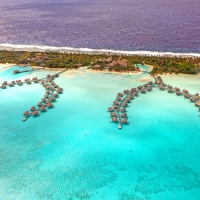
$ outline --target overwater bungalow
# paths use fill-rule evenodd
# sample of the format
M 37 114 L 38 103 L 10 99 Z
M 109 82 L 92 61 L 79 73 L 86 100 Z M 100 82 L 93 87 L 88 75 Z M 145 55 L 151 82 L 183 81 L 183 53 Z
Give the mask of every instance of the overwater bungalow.
M 170 85 L 167 85 L 167 88 L 172 89 L 174 88 Z
M 29 109 L 32 111 L 36 110 L 36 108 L 37 107 L 33 106 Z
M 147 87 L 148 85 L 149 84 L 144 84 L 143 87 Z
M 50 87 L 50 90 L 52 91 L 56 90 L 52 87 Z
M 44 98 L 48 99 L 50 97 L 48 96 L 50 95 L 46 94 L 45 93 Z
M 13 87 L 15 85 L 12 83 L 8 83 L 8 86 Z
M 42 83 L 40 84 L 44 84 L 44 80 L 39 81 Z
M 15 84 L 15 81 L 10 82 L 14 84 Z
M 158 86 L 159 85 L 163 82 L 162 81 L 158 79 L 157 82 Z
M 118 95 L 120 97 L 124 96 L 123 95 L 123 93 L 119 92 Z
M 52 103 L 49 101 L 47 101 L 46 104 L 46 106 L 50 108 L 54 107 Z
M 138 96 L 138 92 L 136 90 L 133 94 L 136 96 Z
M 182 92 L 184 93 L 188 93 L 188 90 L 183 89 Z
M 157 76 L 157 80 L 161 83 L 163 82 L 161 77 L 159 76 Z
M 152 85 L 154 84 L 152 83 L 154 82 L 150 81 L 146 83 L 147 86 Z
M 131 88 L 131 92 L 132 90 L 133 92 L 138 90 L 135 88 Z
M 21 80 L 16 80 L 16 84 L 20 85 L 21 84 L 22 84 Z
M 173 89 L 176 91 L 180 91 L 180 88 L 176 87 Z
M 58 88 L 58 85 L 54 84 L 53 86 L 54 88 Z
M 52 97 L 58 98 L 60 96 L 56 93 L 52 95 L 54 96 Z
M 1 88 L 4 89 L 6 89 L 6 85 L 4 85 L 2 84 Z
M 46 94 L 48 94 L 49 96 L 50 92 L 49 89 L 48 91 L 47 89 Z
M 48 74 L 47 77 L 48 78 L 50 78 L 52 76 Z
M 159 87 L 160 90 L 165 90 L 165 87 L 161 85 Z
M 40 107 L 43 105 L 42 102 L 40 102 L 36 105 Z
M 127 103 L 120 104 L 124 107 L 127 107 L 128 105 L 128 103 Z
M 140 89 L 141 94 L 142 93 L 146 93 L 146 90 L 142 88 L 143 89 Z
M 25 81 L 27 84 L 30 84 L 31 82 L 32 81 L 28 78 L 26 78 Z
M 42 102 L 46 102 L 46 99 L 44 98 L 42 98 Z
M 121 116 L 122 117 L 127 117 L 127 114 L 126 113 L 122 113 Z
M 168 92 L 171 93 L 175 92 L 174 91 L 173 89 L 168 88 Z
M 33 81 L 39 78 L 36 77 L 33 77 L 32 79 Z
M 41 108 L 40 106 L 40 111 L 42 112 L 46 111 L 46 109 L 43 105 Z
M 116 100 L 115 102 L 114 100 L 113 105 L 117 105 L 118 107 L 119 104 Z
M 124 90 L 124 92 L 123 90 L 124 94 L 128 94 L 129 92 L 129 90 Z
M 196 102 L 196 100 L 193 96 L 193 98 L 190 98 L 191 103 L 192 102 Z
M 59 87 L 57 90 L 57 93 L 62 93 L 63 91 L 63 89 Z
M 121 98 L 119 97 L 116 98 L 117 101 L 121 101 Z
M 30 115 L 29 111 L 25 111 L 23 115 L 27 117 L 28 116 Z
M 193 97 L 197 100 L 199 100 L 199 94 L 197 92 L 196 95 L 195 93 Z
M 126 111 L 126 107 L 125 109 L 124 107 L 120 109 L 121 112 L 125 112 Z
M 51 88 L 48 86 L 44 87 L 48 90 Z
M 124 101 L 128 103 L 130 102 L 130 99 L 128 98 L 127 97 Z
M 48 99 L 50 100 L 48 101 L 55 102 L 56 100 L 56 99 L 52 97 Z
M 184 93 L 184 97 L 186 98 L 190 98 L 190 95 L 188 93 Z
M 199 107 L 200 107 L 200 102 L 199 101 L 194 104 Z
M 133 99 L 134 98 L 134 94 L 128 96 L 129 99 Z
M 38 83 L 39 81 L 40 80 L 36 79 L 32 81 L 35 83 Z
M 3 85 L 7 85 L 8 84 L 7 81 L 5 81 L 1 84 Z
M 133 94 L 133 91 L 130 90 L 128 94 L 131 95 Z
M 182 92 L 180 91 L 176 91 L 176 95 L 182 95 Z
M 112 120 L 113 122 L 117 122 L 119 120 L 115 117 L 113 117 Z
M 151 91 L 152 89 L 153 88 L 149 86 L 145 89 L 147 89 L 147 91 Z
M 116 117 L 117 116 L 115 112 L 112 112 L 111 115 L 112 117 Z
M 108 110 L 110 112 L 114 111 L 115 110 L 111 107 L 109 107 Z
M 23 86 L 23 82 L 17 82 L 17 84 L 21 86 L 22 84 Z
M 144 87 L 141 86 L 136 87 L 138 88 L 138 90 L 142 89 Z
M 123 123 L 128 124 L 129 123 L 127 118 L 124 118 L 122 121 Z
M 35 109 L 32 113 L 33 116 L 39 116 L 39 112 L 36 110 Z
M 114 105 L 114 108 L 115 110 L 119 110 L 119 107 L 116 105 Z

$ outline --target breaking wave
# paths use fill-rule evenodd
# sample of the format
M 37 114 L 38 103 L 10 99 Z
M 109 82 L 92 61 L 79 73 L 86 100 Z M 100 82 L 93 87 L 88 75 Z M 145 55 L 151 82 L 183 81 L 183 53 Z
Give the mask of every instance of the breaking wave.
M 43 51 L 47 50 L 52 51 L 62 51 L 66 52 L 83 53 L 108 53 L 115 54 L 134 55 L 140 55 L 159 56 L 170 56 L 174 57 L 177 56 L 196 57 L 200 57 L 200 53 L 188 53 L 168 52 L 150 51 L 129 51 L 123 50 L 105 49 L 99 49 L 83 48 L 65 47 L 48 46 L 38 45 L 25 45 L 17 44 L 19 45 L 14 44 L 2 43 L 4 44 L 0 44 L 0 49 L 13 50 L 35 51 Z

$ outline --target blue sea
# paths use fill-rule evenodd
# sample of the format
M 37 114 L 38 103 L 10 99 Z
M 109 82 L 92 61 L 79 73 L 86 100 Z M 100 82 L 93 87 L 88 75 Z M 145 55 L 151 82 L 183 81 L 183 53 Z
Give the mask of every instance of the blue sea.
M 36 106 L 43 96 L 45 92 L 44 88 L 39 84 L 24 85 L 0 90 L 0 200 L 86 200 L 173 200 L 199 200 L 200 194 L 200 170 L 199 166 L 200 154 L 200 120 L 199 113 L 193 103 L 181 96 L 170 94 L 166 91 L 161 91 L 155 86 L 152 91 L 145 94 L 141 94 L 132 101 L 127 109 L 130 124 L 118 129 L 118 125 L 110 121 L 110 114 L 106 109 L 111 106 L 118 92 L 144 84 L 140 79 L 146 77 L 150 78 L 147 73 L 133 74 L 97 73 L 82 70 L 74 72 L 67 71 L 54 81 L 65 90 L 54 104 L 55 107 L 37 117 L 31 117 L 26 121 L 22 123 L 23 112 L 32 106 Z M 162 75 L 164 82 L 188 90 L 193 94 L 200 91 L 200 75 Z M 0 84 L 5 80 L 12 80 L 36 77 L 42 78 L 49 74 L 54 74 L 54 71 L 41 70 L 15 75 L 11 71 L 19 67 L 12 67 L 0 71 Z
M 39 46 L 38 45 L 62 47 L 80 48 L 101 49 L 127 50 L 132 51 L 151 51 L 200 53 L 200 0 L 105 0 L 14 0 L 0 0 L 0 44 L 31 45 Z

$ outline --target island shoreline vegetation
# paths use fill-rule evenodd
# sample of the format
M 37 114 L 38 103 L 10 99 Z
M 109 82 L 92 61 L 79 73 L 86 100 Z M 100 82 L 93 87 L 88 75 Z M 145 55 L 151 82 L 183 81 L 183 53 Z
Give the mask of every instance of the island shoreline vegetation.
M 140 71 L 139 67 L 135 64 L 146 64 L 153 67 L 151 74 L 164 74 L 168 73 L 170 74 L 174 73 L 176 74 L 180 73 L 187 74 L 196 74 L 200 72 L 200 59 L 199 57 L 163 56 L 136 55 L 112 54 L 106 53 L 98 54 L 76 53 L 70 53 L 55 51 L 36 52 L 24 51 L 0 50 L 0 63 L 4 64 L 7 63 L 14 63 L 17 65 L 27 65 L 43 67 L 48 68 L 58 68 L 77 69 L 84 66 L 88 66 L 90 69 L 95 70 L 101 71 L 106 70 L 114 72 L 136 72 Z

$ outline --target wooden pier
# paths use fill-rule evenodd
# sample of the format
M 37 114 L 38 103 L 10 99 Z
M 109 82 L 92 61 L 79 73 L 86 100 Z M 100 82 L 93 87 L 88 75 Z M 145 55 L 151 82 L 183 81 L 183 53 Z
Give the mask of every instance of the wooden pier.
M 13 82 L 9 83 L 6 81 L 4 81 L 0 87 L 2 89 L 6 89 L 8 85 L 9 86 L 12 87 L 17 84 L 17 85 L 21 86 L 25 84 L 22 83 L 26 83 L 26 85 L 30 85 L 32 83 L 41 83 L 41 84 L 45 89 L 45 91 L 44 98 L 37 104 L 38 108 L 36 106 L 32 106 L 30 109 L 31 112 L 30 113 L 27 109 L 24 113 L 24 117 L 22 120 L 22 121 L 26 121 L 30 116 L 36 116 L 34 117 L 40 116 L 40 112 L 44 112 L 47 111 L 47 108 L 52 108 L 55 106 L 51 103 L 54 102 L 56 102 L 56 97 L 57 99 L 62 92 L 63 92 L 63 88 L 60 87 L 53 81 L 54 79 L 59 77 L 59 75 L 68 70 L 64 70 L 62 71 L 57 73 L 53 75 L 47 75 L 47 77 L 38 79 L 37 77 L 33 77 L 32 80 L 29 78 L 27 78 L 23 81 L 19 79 L 20 80 L 11 81 Z M 18 72 L 21 73 L 27 71 L 27 70 L 23 71 Z
M 198 93 L 194 94 L 190 94 L 188 91 L 188 90 L 183 89 L 182 92 L 180 88 L 176 87 L 173 88 L 171 85 L 167 85 L 165 84 L 160 76 L 157 76 L 153 74 L 149 73 L 154 79 L 154 82 L 150 81 L 151 82 L 148 82 L 142 86 L 137 86 L 136 88 L 132 88 L 129 90 L 127 89 L 122 92 L 119 92 L 117 95 L 116 101 L 113 102 L 113 107 L 109 107 L 108 111 L 116 113 L 116 116 L 119 118 L 112 118 L 111 121 L 114 122 L 119 122 L 118 128 L 121 129 L 123 124 L 129 124 L 128 120 L 127 119 L 127 114 L 124 113 L 126 110 L 126 108 L 131 101 L 131 99 L 138 95 L 140 93 L 146 94 L 146 91 L 151 92 L 153 87 L 157 87 L 161 90 L 159 91 L 168 91 L 168 93 L 174 93 L 178 96 L 184 96 L 184 97 L 189 99 L 195 106 L 199 107 L 198 110 L 199 112 L 200 110 L 200 98 Z M 122 100 L 123 94 L 123 92 L 125 96 Z M 120 112 L 123 112 L 123 114 L 120 115 Z M 124 119 L 121 118 L 124 117 Z

